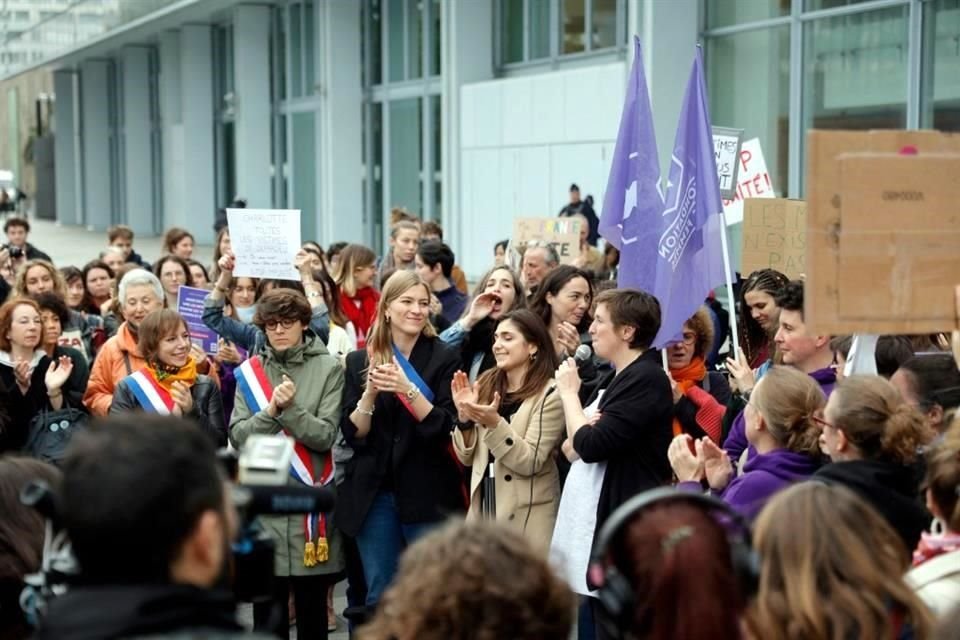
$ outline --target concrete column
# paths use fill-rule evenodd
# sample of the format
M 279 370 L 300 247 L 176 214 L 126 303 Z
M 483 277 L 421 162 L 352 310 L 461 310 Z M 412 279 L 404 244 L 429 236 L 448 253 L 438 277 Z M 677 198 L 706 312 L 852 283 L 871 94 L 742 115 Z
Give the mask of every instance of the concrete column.
M 271 207 L 271 141 L 270 128 L 271 106 L 270 83 L 270 7 L 265 5 L 241 5 L 235 8 L 234 17 L 233 57 L 234 61 L 234 90 L 236 95 L 235 142 L 236 184 L 248 201 L 249 207 L 266 208 Z
M 111 223 L 112 198 L 110 146 L 111 135 L 109 120 L 108 88 L 109 80 L 109 60 L 92 59 L 81 62 L 80 71 L 81 97 L 81 129 L 83 176 L 83 223 L 92 230 L 105 230 Z
M 80 156 L 79 90 L 78 75 L 76 71 L 62 68 L 53 73 L 54 90 L 56 97 L 56 107 L 54 111 L 54 122 L 55 190 L 57 219 L 60 224 L 82 224 L 81 184 L 82 180 L 82 160 Z
M 460 134 L 461 88 L 466 84 L 492 79 L 494 75 L 493 62 L 494 34 L 489 25 L 493 24 L 494 0 L 450 0 L 441 4 L 441 55 L 443 91 L 441 98 L 442 124 L 442 200 L 444 204 L 445 239 L 452 247 L 467 247 L 470 229 L 463 229 L 460 222 L 461 202 L 460 172 L 461 168 L 461 138 Z M 488 28 L 477 28 L 485 24 Z
M 171 221 L 176 212 L 185 210 L 185 176 L 183 168 L 183 154 L 184 142 L 181 103 L 181 70 L 180 33 L 176 31 L 164 31 L 159 38 L 159 97 L 162 128 L 162 211 L 160 215 L 160 229 L 174 225 Z
M 323 0 L 317 4 L 318 24 L 317 68 L 321 106 L 318 113 L 319 133 L 318 157 L 321 178 L 318 193 L 318 239 L 326 243 L 336 240 L 360 241 L 369 235 L 363 224 L 362 135 L 363 123 L 361 73 L 360 3 L 331 0 Z
M 212 229 L 216 206 L 214 131 L 214 115 L 212 37 L 211 28 L 207 25 L 191 25 L 183 25 L 180 34 L 180 48 L 181 112 L 183 132 L 182 161 L 180 168 L 184 195 L 177 208 L 168 208 L 165 217 L 166 226 L 188 226 L 199 244 L 210 244 L 214 240 Z
M 122 161 L 125 166 L 126 210 L 125 221 L 137 234 L 150 235 L 154 233 L 154 209 L 156 201 L 154 190 L 154 172 L 160 169 L 155 166 L 152 146 L 151 97 L 150 48 L 145 46 L 128 46 L 123 49 L 120 56 L 123 76 L 122 96 L 124 136 L 123 155 Z

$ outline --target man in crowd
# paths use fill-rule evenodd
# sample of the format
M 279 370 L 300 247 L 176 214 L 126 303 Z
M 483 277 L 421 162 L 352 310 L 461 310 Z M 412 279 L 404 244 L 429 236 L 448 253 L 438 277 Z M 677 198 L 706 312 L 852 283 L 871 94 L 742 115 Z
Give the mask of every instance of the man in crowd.
M 591 198 L 589 195 L 587 200 L 581 200 L 579 188 L 577 184 L 571 184 L 569 191 L 570 202 L 562 208 L 558 215 L 560 217 L 570 217 L 577 214 L 581 214 L 587 219 L 589 226 L 589 230 L 587 240 L 591 246 L 596 246 L 599 236 L 599 220 L 592 206 Z
M 415 259 L 417 272 L 430 287 L 433 293 L 442 305 L 441 315 L 452 324 L 458 320 L 463 313 L 468 300 L 467 296 L 451 283 L 452 271 L 455 259 L 454 253 L 447 245 L 437 240 L 431 240 L 420 245 Z
M 547 242 L 539 241 L 532 241 L 524 251 L 521 270 L 523 282 L 527 290 L 528 297 L 532 297 L 536 290 L 547 274 L 559 265 L 559 257 L 554 247 Z
M 197 426 L 181 419 L 140 415 L 115 417 L 77 435 L 64 461 L 60 515 L 80 568 L 81 580 L 64 595 L 53 600 L 37 632 L 36 640 L 68 640 L 84 638 L 159 637 L 254 638 L 237 624 L 233 595 L 226 589 L 231 545 L 237 530 L 237 518 L 229 497 L 229 489 L 210 441 Z
M 108 230 L 108 246 L 115 247 L 122 251 L 124 260 L 126 262 L 135 264 L 149 270 L 150 266 L 133 248 L 134 236 L 134 232 L 129 226 L 120 224 L 111 226 Z
M 422 224 L 422 229 L 420 239 L 422 243 L 431 240 L 436 240 L 443 241 L 443 231 L 441 225 L 434 221 L 427 221 Z M 467 280 L 464 272 L 457 264 L 453 264 L 451 280 L 455 287 L 465 294 L 469 293 Z
M 13 254 L 20 254 L 27 260 L 41 259 L 52 263 L 50 256 L 31 245 L 27 240 L 30 229 L 30 224 L 26 219 L 13 217 L 6 220 L 4 228 L 11 257 L 16 258 L 20 256 Z

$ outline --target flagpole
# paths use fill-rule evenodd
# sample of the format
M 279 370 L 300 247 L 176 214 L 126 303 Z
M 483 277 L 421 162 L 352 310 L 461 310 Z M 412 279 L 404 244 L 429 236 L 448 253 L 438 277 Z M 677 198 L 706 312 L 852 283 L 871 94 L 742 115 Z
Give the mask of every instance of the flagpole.
M 721 234 L 721 241 L 724 267 L 724 271 L 728 293 L 731 332 L 731 336 L 733 345 L 733 352 L 732 356 L 735 360 L 739 358 L 740 349 L 739 347 L 738 328 L 736 314 L 736 301 L 734 297 L 733 278 L 733 272 L 731 268 L 727 237 L 727 226 L 725 212 L 721 210 L 720 214 L 722 227 Z

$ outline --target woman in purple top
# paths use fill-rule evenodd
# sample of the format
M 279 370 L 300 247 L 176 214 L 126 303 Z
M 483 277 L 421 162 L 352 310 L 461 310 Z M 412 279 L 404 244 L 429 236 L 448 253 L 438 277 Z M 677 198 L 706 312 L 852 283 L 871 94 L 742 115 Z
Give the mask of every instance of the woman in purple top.
M 814 416 L 824 408 L 826 398 L 814 378 L 792 367 L 777 366 L 770 369 L 756 386 L 744 411 L 747 439 L 757 452 L 745 464 L 740 475 L 735 476 L 734 467 L 726 452 L 708 438 L 694 441 L 688 434 L 678 435 L 671 444 L 668 455 L 680 488 L 699 492 L 704 479 L 712 492 L 749 518 L 756 516 L 773 494 L 793 483 L 807 479 L 819 468 L 819 430 Z

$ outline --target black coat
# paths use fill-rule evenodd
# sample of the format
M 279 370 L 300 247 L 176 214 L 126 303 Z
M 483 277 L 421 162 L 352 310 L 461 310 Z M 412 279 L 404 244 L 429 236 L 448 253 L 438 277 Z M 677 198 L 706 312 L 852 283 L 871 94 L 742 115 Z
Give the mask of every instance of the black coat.
M 358 534 L 375 497 L 382 489 L 394 492 L 400 522 L 407 524 L 439 521 L 466 508 L 466 495 L 461 469 L 452 452 L 451 432 L 454 424 L 455 409 L 450 388 L 453 375 L 460 367 L 459 351 L 444 344 L 439 339 L 420 336 L 410 356 L 410 362 L 435 395 L 433 410 L 419 424 L 395 396 L 380 392 L 376 398 L 370 431 L 364 439 L 356 438 L 357 431 L 350 417 L 362 394 L 368 360 L 365 349 L 347 354 L 341 428 L 347 443 L 354 451 L 353 458 L 345 464 L 344 479 L 338 490 L 336 517 L 342 530 L 351 537 Z
M 852 490 L 877 510 L 895 530 L 903 541 L 908 555 L 916 548 L 922 533 L 930 525 L 931 515 L 924 507 L 919 488 L 919 475 L 916 468 L 885 461 L 873 460 L 853 460 L 828 464 L 816 472 L 812 479 L 847 487 Z
M 602 416 L 593 427 L 585 426 L 577 431 L 573 440 L 573 447 L 582 460 L 587 463 L 606 462 L 607 466 L 598 503 L 596 528 L 597 532 L 613 511 L 630 498 L 641 492 L 670 483 L 671 470 L 666 452 L 672 439 L 673 400 L 670 382 L 660 363 L 657 350 L 648 350 L 617 375 L 611 372 L 600 384 L 584 405 L 593 404 L 600 390 L 605 390 L 598 409 Z
M 227 432 L 224 419 L 222 399 L 219 389 L 211 378 L 199 374 L 190 390 L 193 400 L 193 409 L 184 417 L 197 422 L 204 432 L 208 434 L 215 446 L 220 447 L 227 446 Z M 128 413 L 132 411 L 143 411 L 142 407 L 128 384 L 128 379 L 124 378 L 116 386 L 109 411 L 110 415 Z

